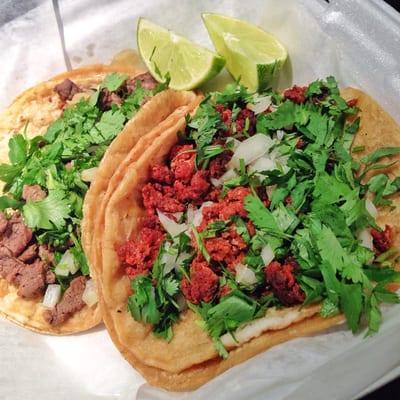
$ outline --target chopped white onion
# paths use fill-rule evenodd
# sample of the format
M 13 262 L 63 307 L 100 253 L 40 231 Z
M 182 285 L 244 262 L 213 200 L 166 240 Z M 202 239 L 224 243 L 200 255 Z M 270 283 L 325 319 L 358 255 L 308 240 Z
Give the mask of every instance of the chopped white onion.
M 218 179 L 211 178 L 211 183 L 216 187 L 222 186 L 224 182 L 225 182 L 236 177 L 237 177 L 237 173 L 232 169 L 229 169 Z
M 75 261 L 74 257 L 71 251 L 67 250 L 63 255 L 56 267 L 54 271 L 56 275 L 64 276 L 68 276 L 70 274 L 75 274 L 78 270 L 81 267 Z
M 284 130 L 277 130 L 276 132 L 277 138 L 280 142 L 283 139 L 285 132 Z
M 251 285 L 256 283 L 257 281 L 256 275 L 255 275 L 254 271 L 245 265 L 241 264 L 237 264 L 235 267 L 236 273 L 235 279 L 237 283 L 239 283 L 247 285 Z
M 369 230 L 370 229 L 363 229 L 358 233 L 357 237 L 361 245 L 362 246 L 367 248 L 373 251 L 374 247 L 373 246 L 373 238 Z
M 176 264 L 176 255 L 175 255 L 168 253 L 168 250 L 170 246 L 168 243 L 168 247 L 166 243 L 165 248 L 165 250 L 162 255 L 161 260 L 161 261 L 164 265 L 164 275 L 168 274 L 169 272 L 173 270 Z
M 59 302 L 61 295 L 61 286 L 58 284 L 49 284 L 46 290 L 43 300 L 43 306 L 49 308 L 53 308 Z
M 188 225 L 186 224 L 179 224 L 177 223 L 173 220 L 167 217 L 168 216 L 159 210 L 157 210 L 157 213 L 161 224 L 166 231 L 173 237 L 177 236 L 188 229 Z
M 199 209 L 197 209 L 193 206 L 189 204 L 187 211 L 187 222 L 188 224 L 192 224 L 196 227 L 197 227 L 201 224 L 203 217 L 202 212 L 204 208 L 213 205 L 214 203 L 210 201 L 207 201 L 203 203 Z
M 237 149 L 235 151 L 229 163 L 228 162 L 228 167 L 233 168 L 238 168 L 240 165 L 240 160 L 243 159 L 246 166 L 247 165 L 259 158 L 263 156 L 271 147 L 274 143 L 273 139 L 266 135 L 258 133 L 241 142 Z
M 366 200 L 365 204 L 367 212 L 374 218 L 376 218 L 378 213 L 378 212 L 375 206 L 371 200 L 367 199 Z
M 270 158 L 264 156 L 257 159 L 257 160 L 250 164 L 249 168 L 249 172 L 255 172 L 260 173 L 264 171 L 270 171 L 276 169 L 276 165 L 275 161 L 270 159 Z
M 272 103 L 271 96 L 256 96 L 254 104 L 247 104 L 247 108 L 253 111 L 256 115 L 261 113 L 269 108 Z
M 82 300 L 90 307 L 97 303 L 98 301 L 97 293 L 94 280 L 93 279 L 89 279 L 86 283 L 85 289 L 82 296 Z
M 272 249 L 269 244 L 266 244 L 262 249 L 261 254 L 261 258 L 262 258 L 265 265 L 267 265 L 274 259 L 275 255 Z
M 99 167 L 94 167 L 82 171 L 81 173 L 81 177 L 82 181 L 87 182 L 92 182 L 95 178 L 98 168 Z
M 230 145 L 230 143 L 233 143 L 232 147 L 232 151 L 235 151 L 240 144 L 242 142 L 237 139 L 232 137 L 229 137 L 226 141 L 226 145 Z

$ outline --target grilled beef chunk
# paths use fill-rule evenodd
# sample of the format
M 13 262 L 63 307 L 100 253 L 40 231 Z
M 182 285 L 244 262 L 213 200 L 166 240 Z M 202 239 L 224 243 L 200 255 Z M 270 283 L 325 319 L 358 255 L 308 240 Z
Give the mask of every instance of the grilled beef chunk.
M 120 105 L 122 104 L 122 99 L 117 93 L 109 91 L 108 89 L 104 88 L 100 91 L 100 92 L 98 100 L 98 105 L 101 110 L 104 111 L 110 110 L 113 104 Z
M 33 261 L 38 255 L 38 246 L 37 244 L 33 244 L 26 248 L 27 249 L 23 251 L 23 253 L 17 258 L 21 261 L 25 263 L 29 263 Z
M 22 297 L 27 298 L 33 298 L 44 293 L 46 277 L 47 268 L 46 264 L 39 260 L 37 260 L 32 264 L 26 264 L 14 257 L 11 251 L 6 246 L 0 246 L 0 275 L 10 283 L 19 287 L 17 294 Z
M 68 79 L 65 79 L 64 81 L 59 84 L 55 86 L 54 91 L 59 95 L 60 99 L 64 101 L 71 100 L 75 94 L 81 91 L 80 89 L 75 83 Z
M 52 325 L 58 325 L 64 322 L 69 318 L 76 312 L 82 309 L 85 305 L 82 299 L 82 296 L 85 289 L 86 283 L 86 279 L 84 276 L 80 276 L 74 279 L 73 279 L 69 287 L 65 292 L 63 297 L 61 301 L 53 308 L 45 311 L 43 315 L 45 320 Z
M 44 190 L 43 191 L 39 185 L 24 185 L 23 187 L 22 198 L 26 201 L 30 200 L 31 201 L 38 201 L 42 200 L 46 197 L 46 193 Z
M 150 73 L 146 72 L 126 81 L 126 86 L 128 94 L 132 93 L 136 88 L 139 81 L 143 88 L 148 90 L 152 90 L 156 87 L 157 83 L 157 82 L 152 76 Z
M 22 218 L 20 214 L 16 213 L 8 221 L 7 226 L 3 233 L 2 237 L 0 241 L 0 246 L 4 246 L 8 248 L 14 256 L 20 255 L 25 249 L 32 238 L 32 231 L 23 223 Z
M 33 264 L 24 265 L 20 271 L 20 276 L 18 277 L 19 283 L 18 295 L 25 298 L 33 298 L 44 293 L 46 282 L 46 277 L 47 267 L 45 263 L 37 259 Z

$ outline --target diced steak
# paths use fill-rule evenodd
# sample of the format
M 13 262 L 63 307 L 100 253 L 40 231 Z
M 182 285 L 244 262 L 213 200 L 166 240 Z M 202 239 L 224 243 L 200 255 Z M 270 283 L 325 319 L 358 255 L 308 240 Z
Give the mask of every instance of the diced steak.
M 36 244 L 31 244 L 18 258 L 19 260 L 25 263 L 29 263 L 33 261 L 38 255 L 38 245 Z
M 17 294 L 22 297 L 29 298 L 33 298 L 44 293 L 47 268 L 46 264 L 39 260 L 37 260 L 32 264 L 26 264 L 14 257 L 9 249 L 4 246 L 0 246 L 0 275 L 10 283 L 19 287 Z
M 54 90 L 59 96 L 63 101 L 71 100 L 75 94 L 81 91 L 79 87 L 72 81 L 68 79 L 65 79 L 64 81 L 55 86 Z
M 141 85 L 144 89 L 150 90 L 153 90 L 156 86 L 158 82 L 155 80 L 149 72 L 146 72 L 126 81 L 126 87 L 129 94 L 133 92 L 136 88 L 139 81 Z
M 83 276 L 79 276 L 71 281 L 69 288 L 66 290 L 62 299 L 53 309 L 45 310 L 43 315 L 45 320 L 52 325 L 58 325 L 64 322 L 72 316 L 76 312 L 82 309 L 85 305 L 82 299 L 82 296 L 85 289 L 86 283 L 86 278 Z
M 26 201 L 38 201 L 43 200 L 46 196 L 46 192 L 38 185 L 24 185 L 23 187 L 22 198 Z
M 12 216 L 8 222 L 6 230 L 3 233 L 2 237 L 0 241 L 0 245 L 5 246 L 11 251 L 14 256 L 20 255 L 25 249 L 32 238 L 32 233 L 31 229 L 26 226 L 23 222 L 20 214 L 17 213 Z
M 104 111 L 110 110 L 113 104 L 120 105 L 122 104 L 122 99 L 117 93 L 109 91 L 108 89 L 104 88 L 100 91 L 100 92 L 98 100 L 98 105 L 101 110 Z
M 0 234 L 4 233 L 8 226 L 8 220 L 6 216 L 3 212 L 0 212 Z
M 45 276 L 46 284 L 54 284 L 56 281 L 56 276 L 54 272 L 50 270 L 49 269 L 46 273 L 46 278 Z
M 5 279 L 10 283 L 16 283 L 16 278 L 18 275 L 21 268 L 24 267 L 24 264 L 13 256 L 12 252 L 5 246 L 0 246 L 0 276 Z
M 27 264 L 21 269 L 19 278 L 19 288 L 17 294 L 22 297 L 27 298 L 33 298 L 44 293 L 44 291 L 46 284 L 46 277 L 47 267 L 45 263 L 37 259 L 33 264 Z

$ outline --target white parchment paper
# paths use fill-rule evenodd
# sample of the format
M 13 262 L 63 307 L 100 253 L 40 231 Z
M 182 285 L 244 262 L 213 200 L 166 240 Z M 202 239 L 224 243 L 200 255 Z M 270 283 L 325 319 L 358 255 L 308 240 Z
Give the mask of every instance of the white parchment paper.
M 136 47 L 136 24 L 138 17 L 145 16 L 206 46 L 212 47 L 200 17 L 202 11 L 218 12 L 246 19 L 275 34 L 289 50 L 290 60 L 279 85 L 284 88 L 292 82 L 304 85 L 312 79 L 335 75 L 342 85 L 352 85 L 361 88 L 376 98 L 395 119 L 400 122 L 400 17 L 380 0 L 333 1 L 329 4 L 321 0 L 233 0 L 229 1 L 165 0 L 130 1 L 126 0 L 59 0 L 59 13 L 54 11 L 53 1 L 43 0 L 39 6 L 0 27 L 0 51 L 2 58 L 0 65 L 0 109 L 6 107 L 15 96 L 28 87 L 66 69 L 69 61 L 73 67 L 98 62 L 108 62 L 114 54 L 123 49 Z M 380 333 L 373 338 L 363 339 L 363 333 L 354 336 L 342 326 L 322 335 L 294 340 L 278 346 L 234 368 L 192 393 L 170 393 L 150 387 L 140 375 L 125 362 L 113 345 L 102 326 L 88 333 L 65 337 L 53 337 L 34 334 L 0 319 L 0 399 L 44 399 L 88 399 L 265 399 L 351 399 L 400 374 L 400 306 L 387 308 Z M 59 33 L 64 33 L 65 55 Z M 216 86 L 223 79 L 217 78 L 209 86 Z

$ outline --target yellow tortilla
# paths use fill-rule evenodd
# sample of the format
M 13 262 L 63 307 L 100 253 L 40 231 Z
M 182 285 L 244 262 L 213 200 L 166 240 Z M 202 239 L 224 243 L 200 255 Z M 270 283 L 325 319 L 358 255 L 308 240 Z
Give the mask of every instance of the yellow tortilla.
M 71 79 L 84 91 L 98 86 L 107 74 L 114 72 L 124 73 L 134 77 L 144 70 L 137 70 L 124 66 L 92 65 L 58 75 L 46 82 L 40 84 L 22 93 L 0 116 L 0 163 L 8 162 L 8 141 L 12 134 L 22 132 L 27 123 L 26 133 L 29 138 L 44 133 L 49 125 L 61 115 L 62 111 L 59 96 L 54 91 L 54 86 L 67 78 Z M 0 277 L 0 314 L 11 321 L 28 329 L 42 333 L 53 334 L 69 334 L 90 329 L 101 322 L 100 306 L 96 305 L 92 307 L 85 306 L 82 310 L 76 313 L 62 325 L 52 326 L 45 321 L 42 315 L 44 309 L 41 304 L 43 298 L 31 299 L 23 299 L 17 295 L 17 288 L 10 284 L 4 279 Z
M 141 189 L 148 179 L 150 166 L 162 161 L 177 140 L 177 132 L 185 128 L 185 119 L 177 117 L 174 124 L 158 132 L 158 137 L 154 137 L 150 148 L 144 138 L 138 141 L 132 151 L 139 156 L 120 172 L 121 181 L 113 190 L 111 197 L 103 204 L 99 212 L 104 215 L 104 223 L 94 227 L 96 242 L 96 263 L 92 265 L 95 270 L 100 293 L 103 318 L 113 341 L 128 362 L 138 370 L 152 384 L 169 390 L 180 391 L 193 390 L 224 371 L 279 343 L 298 337 L 315 334 L 344 321 L 343 315 L 325 319 L 317 315 L 319 309 L 318 305 L 305 307 L 290 326 L 278 325 L 230 351 L 229 356 L 226 360 L 221 359 L 216 352 L 210 338 L 196 323 L 201 318 L 189 310 L 181 314 L 181 320 L 173 326 L 174 336 L 171 342 L 156 338 L 152 333 L 152 327 L 134 320 L 127 310 L 127 298 L 131 294 L 130 281 L 121 267 L 116 253 L 116 248 L 130 238 L 137 236 L 140 227 L 137 222 L 144 213 L 141 203 Z M 355 145 L 366 145 L 365 152 L 369 152 L 385 144 L 389 146 L 400 146 L 400 129 L 391 117 L 375 102 L 367 95 L 358 90 L 349 88 L 341 92 L 346 99 L 357 98 L 361 111 L 361 121 L 360 132 L 355 139 Z M 399 232 L 400 220 L 397 210 L 379 209 L 378 223 L 382 224 L 389 223 L 395 230 L 395 246 L 400 244 Z M 400 166 L 395 165 L 390 172 L 398 176 Z M 398 204 L 398 194 L 393 200 Z

